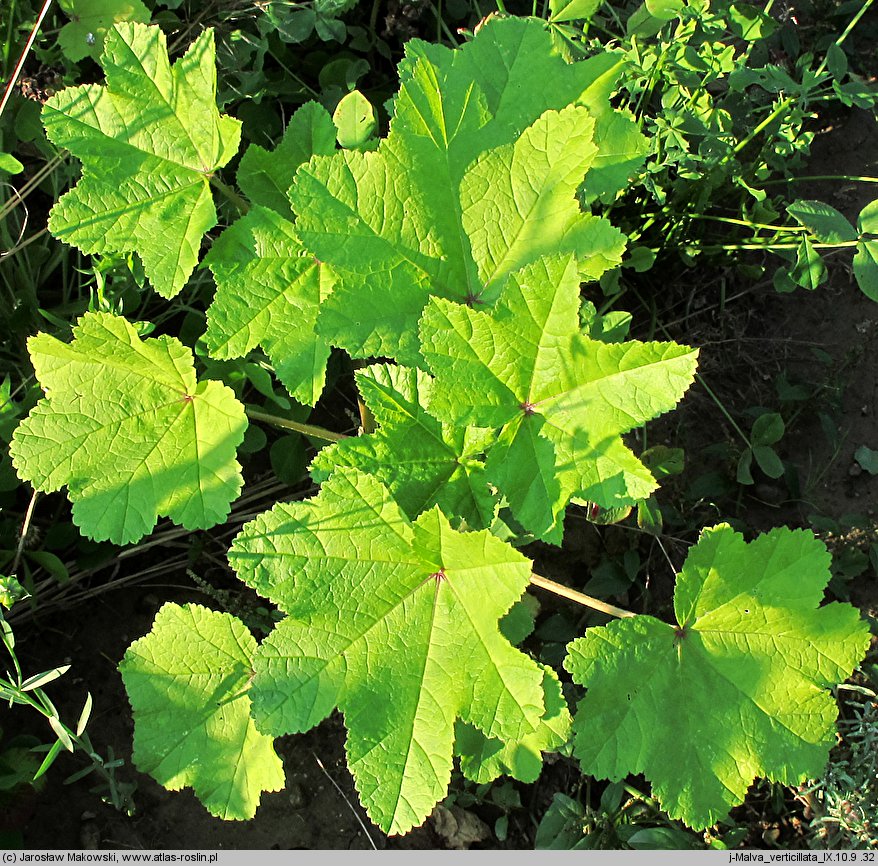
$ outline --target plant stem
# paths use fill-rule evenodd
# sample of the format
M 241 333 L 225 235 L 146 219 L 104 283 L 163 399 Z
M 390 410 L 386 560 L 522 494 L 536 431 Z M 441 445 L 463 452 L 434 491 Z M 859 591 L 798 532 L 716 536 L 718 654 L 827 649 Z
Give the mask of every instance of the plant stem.
M 247 408 L 246 413 L 251 419 L 271 424 L 280 427 L 293 430 L 309 436 L 331 442 L 337 442 L 350 437 L 343 434 L 339 434 L 318 426 L 298 422 Z
M 741 141 L 734 147 L 733 154 L 736 155 L 754 140 L 759 134 L 788 108 L 795 101 L 791 98 L 786 96 L 778 105 L 765 119 L 761 122 Z
M 32 518 L 36 502 L 39 496 L 39 491 L 35 490 L 28 505 L 22 525 L 20 530 L 19 539 L 16 550 L 10 573 L 15 575 L 21 558 Z
M 872 4 L 873 0 L 866 0 L 861 7 L 851 20 L 845 29 L 835 41 L 834 45 L 840 47 L 850 34 L 856 25 Z M 816 71 L 816 75 L 820 75 L 824 70 L 828 62 L 828 52 Z
M 8 81 L 1 100 L 0 101 L 0 116 L 2 116 L 16 82 L 21 72 L 22 68 L 35 40 L 40 27 L 51 5 L 52 0 L 45 0 L 41 8 L 36 21 L 30 33 L 14 70 Z
M 878 183 L 878 177 L 846 175 L 807 175 L 790 178 L 782 178 L 763 181 L 763 185 L 786 183 L 794 183 L 808 181 L 839 180 L 869 183 Z
M 752 446 L 748 437 L 727 411 L 721 401 L 707 384 L 704 379 L 700 374 L 696 373 L 695 377 L 717 406 L 725 417 L 745 443 L 747 448 L 751 448 Z
M 706 214 L 695 213 L 686 215 L 691 219 L 705 220 L 743 226 L 755 229 L 762 229 L 777 232 L 785 231 L 786 232 L 801 233 L 809 231 L 805 226 L 797 225 L 776 225 L 760 223 L 734 218 L 717 216 Z
M 10 198 L 0 209 L 0 221 L 6 218 L 6 216 L 20 204 L 34 189 L 62 163 L 68 154 L 66 150 L 62 150 L 39 170 L 34 175 L 31 179 L 24 184 L 20 190 L 15 190 L 16 194 L 15 198 Z
M 30 244 L 37 240 L 47 233 L 48 231 L 47 227 L 44 228 L 27 238 L 26 240 L 20 241 L 14 246 L 8 250 L 0 251 L 0 258 L 7 258 L 12 256 L 24 249 Z
M 531 574 L 530 583 L 557 595 L 611 616 L 622 618 L 634 617 L 634 613 L 607 603 L 569 588 L 549 579 L 536 574 Z
M 688 243 L 672 244 L 650 249 L 655 253 L 668 249 L 684 249 L 696 252 L 704 252 L 746 250 L 754 250 L 771 251 L 783 249 L 795 250 L 799 248 L 799 243 L 791 242 L 787 243 L 750 243 L 728 244 L 704 244 L 704 245 Z M 857 240 L 832 243 L 815 243 L 811 245 L 815 249 L 841 249 L 855 247 L 862 241 L 873 239 L 870 233 L 863 233 Z
M 250 203 L 229 186 L 220 180 L 216 174 L 210 176 L 210 184 L 218 190 L 242 215 L 247 213 L 250 209 Z

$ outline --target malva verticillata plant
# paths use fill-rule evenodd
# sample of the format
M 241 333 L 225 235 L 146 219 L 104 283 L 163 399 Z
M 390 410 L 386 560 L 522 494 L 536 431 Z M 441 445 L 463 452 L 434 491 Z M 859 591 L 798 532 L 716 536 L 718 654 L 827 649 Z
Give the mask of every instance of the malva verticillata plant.
M 166 603 L 149 634 L 132 644 L 120 666 L 135 718 L 134 761 L 170 790 L 190 786 L 213 814 L 233 820 L 253 816 L 262 791 L 279 790 L 285 781 L 273 738 L 310 729 L 338 708 L 345 716 L 348 764 L 368 815 L 387 833 L 403 833 L 422 822 L 446 792 L 454 763 L 480 783 L 505 773 L 530 782 L 540 773 L 541 754 L 572 741 L 584 773 L 611 780 L 643 772 L 668 814 L 701 829 L 723 817 L 759 775 L 787 784 L 822 771 L 837 714 L 829 688 L 847 677 L 867 649 L 868 629 L 849 604 L 819 605 L 829 576 L 829 554 L 808 531 L 777 529 L 749 543 L 725 524 L 705 530 L 677 577 L 674 624 L 577 596 L 619 618 L 571 642 L 565 668 L 587 691 L 572 717 L 557 674 L 516 647 L 534 625 L 520 601 L 531 583 L 551 587 L 516 546 L 532 539 L 561 544 L 564 512 L 573 499 L 613 510 L 650 497 L 658 483 L 622 436 L 675 406 L 694 379 L 697 351 L 672 342 L 636 342 L 581 298 L 580 288 L 620 263 L 627 239 L 605 218 L 589 213 L 589 201 L 623 191 L 647 150 L 631 118 L 609 106 L 621 59 L 610 51 L 573 64 L 563 59 L 543 21 L 497 17 L 458 50 L 409 41 L 386 137 L 339 150 L 332 118 L 316 103 L 300 108 L 274 152 L 250 146 L 236 176 L 246 212 L 213 243 L 205 260 L 217 283 L 203 344 L 214 359 L 237 358 L 261 348 L 293 398 L 313 406 L 323 391 L 330 347 L 370 360 L 355 376 L 374 426 L 351 438 L 299 424 L 301 430 L 333 441 L 311 464 L 320 493 L 305 502 L 279 504 L 245 525 L 230 546 L 229 563 L 243 582 L 276 605 L 284 617 L 260 644 L 233 614 Z M 193 353 L 173 336 L 150 337 L 118 315 L 90 311 L 79 320 L 69 344 L 45 334 L 30 339 L 31 358 L 46 396 L 17 428 L 10 450 L 19 475 L 42 491 L 68 489 L 74 520 L 88 537 L 127 544 L 149 533 L 161 515 L 192 529 L 221 524 L 243 484 L 236 457 L 251 411 L 221 381 L 198 381 Z M 213 36 L 205 32 L 172 67 L 159 29 L 121 23 L 107 32 L 102 57 L 107 83 L 69 89 L 48 100 L 43 117 L 50 139 L 82 160 L 83 178 L 52 210 L 50 230 L 87 253 L 136 252 L 155 290 L 170 299 L 197 266 L 203 235 L 217 223 L 210 183 L 243 202 L 214 175 L 238 149 L 239 124 L 216 111 Z

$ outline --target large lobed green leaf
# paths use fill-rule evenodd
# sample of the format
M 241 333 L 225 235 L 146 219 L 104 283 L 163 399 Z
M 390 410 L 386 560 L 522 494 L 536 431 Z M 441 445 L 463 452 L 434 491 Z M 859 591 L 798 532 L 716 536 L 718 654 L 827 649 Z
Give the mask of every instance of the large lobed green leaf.
M 278 791 L 284 786 L 283 766 L 273 747 L 273 738 L 257 732 L 251 716 L 248 689 L 256 641 L 241 622 L 229 614 L 213 612 L 199 605 L 166 604 L 159 610 L 150 633 L 131 645 L 119 667 L 132 708 L 135 724 L 133 758 L 135 765 L 171 791 L 190 786 L 211 814 L 224 819 L 244 820 L 254 816 L 262 791 Z
M 400 68 L 401 86 L 394 103 L 389 134 L 374 152 L 347 151 L 313 159 L 299 170 L 290 194 L 299 218 L 297 229 L 304 244 L 338 271 L 339 284 L 321 311 L 317 331 L 357 356 L 385 355 L 414 366 L 420 361 L 417 338 L 410 328 L 431 295 L 468 303 L 493 300 L 505 275 L 551 251 L 575 251 L 583 279 L 593 279 L 620 262 L 625 238 L 605 220 L 582 212 L 576 193 L 588 171 L 599 163 L 613 172 L 636 152 L 640 137 L 630 138 L 612 115 L 607 97 L 618 71 L 620 59 L 608 54 L 570 65 L 557 55 L 542 21 L 508 18 L 487 22 L 471 42 L 456 51 L 412 40 Z M 602 139 L 600 152 L 593 142 Z
M 573 495 L 598 504 L 603 508 L 617 508 L 645 498 L 658 486 L 650 472 L 624 445 L 619 435 L 674 407 L 693 380 L 698 351 L 672 343 L 602 343 L 578 332 L 579 269 L 574 256 L 546 257 L 510 276 L 493 311 L 488 312 L 432 298 L 420 322 L 422 352 L 436 379 L 429 397 L 429 412 L 447 423 L 502 429 L 486 461 L 487 477 L 506 497 L 514 515 L 525 528 L 548 541 L 560 543 L 563 528 L 560 517 Z
M 837 707 L 828 689 L 848 677 L 869 646 L 868 626 L 851 605 L 835 603 L 819 607 L 829 576 L 830 554 L 809 531 L 778 528 L 748 543 L 726 524 L 704 530 L 678 576 L 674 604 L 677 623 L 672 626 L 649 616 L 635 616 L 589 630 L 585 637 L 571 642 L 565 666 L 588 691 L 578 707 L 574 724 L 575 750 L 585 773 L 617 781 L 629 773 L 642 773 L 653 783 L 653 791 L 669 814 L 700 830 L 716 822 L 741 801 L 757 775 L 789 785 L 822 774 L 834 736 Z
M 48 226 L 54 235 L 88 253 L 138 252 L 153 287 L 164 297 L 172 297 L 182 288 L 197 263 L 202 235 L 217 223 L 209 183 L 211 175 L 233 157 L 239 145 L 240 121 L 220 114 L 216 106 L 215 50 L 212 31 L 205 31 L 172 67 L 169 62 L 165 37 L 160 28 L 134 23 L 117 23 L 107 31 L 101 62 L 106 74 L 107 86 L 87 85 L 63 90 L 48 100 L 41 116 L 50 141 L 68 150 L 83 163 L 83 175 L 76 187 L 61 198 L 52 210 Z
M 411 520 L 437 504 L 449 518 L 463 519 L 470 528 L 486 528 L 494 517 L 495 497 L 489 492 L 482 455 L 493 441 L 493 431 L 442 423 L 430 415 L 423 407 L 427 402 L 432 382 L 431 378 L 420 370 L 386 365 L 374 365 L 357 372 L 356 377 L 362 399 L 380 427 L 376 432 L 346 439 L 322 449 L 312 463 L 311 474 L 315 481 L 322 482 L 338 468 L 351 467 L 365 472 L 380 480 Z
M 67 485 L 73 508 L 73 520 L 88 537 L 122 544 L 137 540 L 151 530 L 161 514 L 190 529 L 207 528 L 225 520 L 243 482 L 235 455 L 247 426 L 244 409 L 227 386 L 215 381 L 197 382 L 190 350 L 171 337 L 142 340 L 126 319 L 103 313 L 86 313 L 73 330 L 74 340 L 68 344 L 44 334 L 29 339 L 30 358 L 46 395 L 16 429 L 9 449 L 19 476 L 47 493 Z
M 486 531 L 463 533 L 452 530 L 438 507 L 424 513 L 412 524 L 378 481 L 360 472 L 336 472 L 312 501 L 278 505 L 244 527 L 230 548 L 229 561 L 242 579 L 288 614 L 257 651 L 252 689 L 253 711 L 259 730 L 275 735 L 308 730 L 338 707 L 346 715 L 348 763 L 363 802 L 372 820 L 388 833 L 403 833 L 422 822 L 446 791 L 451 773 L 455 719 L 461 718 L 495 740 L 518 741 L 537 730 L 544 713 L 543 670 L 501 636 L 497 623 L 528 586 L 530 563 L 521 554 Z

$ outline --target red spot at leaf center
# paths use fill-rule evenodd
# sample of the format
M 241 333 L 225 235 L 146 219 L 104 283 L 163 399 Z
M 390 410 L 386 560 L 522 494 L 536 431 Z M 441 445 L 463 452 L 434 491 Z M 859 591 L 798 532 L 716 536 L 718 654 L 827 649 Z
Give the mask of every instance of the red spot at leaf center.
M 185 394 L 182 399 L 182 402 L 187 403 L 192 403 L 194 398 L 193 395 L 187 394 Z
M 520 408 L 526 416 L 530 416 L 536 413 L 536 408 L 534 404 L 526 401 L 520 404 Z
M 443 569 L 438 570 L 438 571 L 431 574 L 430 577 L 432 579 L 438 584 L 446 579 L 446 575 Z

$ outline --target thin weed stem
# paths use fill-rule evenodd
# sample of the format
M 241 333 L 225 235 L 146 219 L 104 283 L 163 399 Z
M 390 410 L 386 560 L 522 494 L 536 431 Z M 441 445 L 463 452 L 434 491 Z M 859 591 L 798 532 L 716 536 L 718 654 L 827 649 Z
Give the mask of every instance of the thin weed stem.
M 296 431 L 305 435 L 331 442 L 337 442 L 350 437 L 344 434 L 340 434 L 318 426 L 294 421 L 247 408 L 246 413 L 251 419 L 274 425 L 279 427 Z
M 26 43 L 12 74 L 9 79 L 0 102 L 0 116 L 2 116 L 26 60 L 35 40 L 40 27 L 51 5 L 52 0 L 44 0 L 44 1 L 34 25 L 30 32 Z

